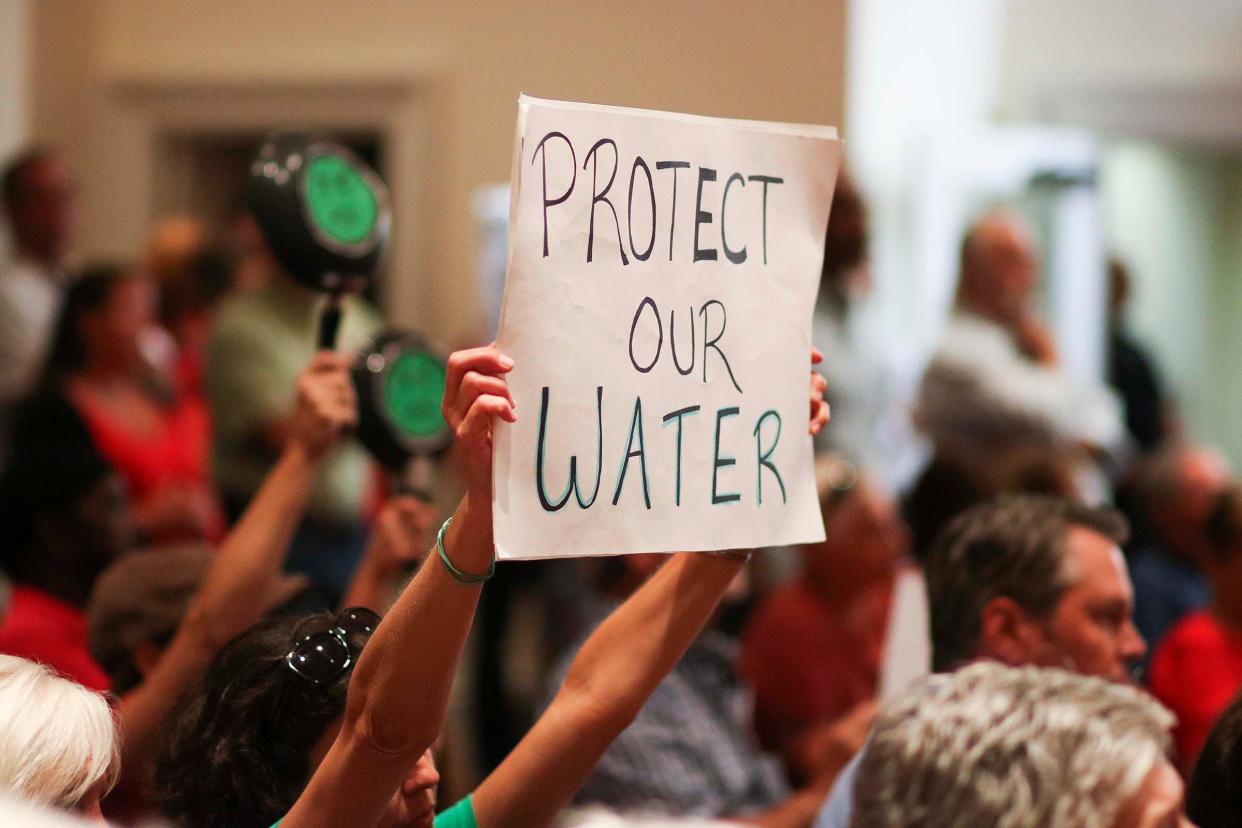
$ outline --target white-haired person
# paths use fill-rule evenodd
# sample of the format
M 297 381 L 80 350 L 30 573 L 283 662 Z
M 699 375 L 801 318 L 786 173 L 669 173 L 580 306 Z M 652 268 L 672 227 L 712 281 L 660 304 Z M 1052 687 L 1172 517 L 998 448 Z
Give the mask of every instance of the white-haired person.
M 0 655 L 0 790 L 12 797 L 71 812 L 104 823 L 99 803 L 119 779 L 121 761 L 116 721 L 105 697 L 59 675 L 43 665 L 14 656 Z
M 944 673 L 975 661 L 994 661 L 1013 666 L 1057 667 L 1123 684 L 1131 681 L 1131 667 L 1141 659 L 1146 648 L 1133 623 L 1133 591 L 1120 547 L 1129 530 L 1124 518 L 1111 509 L 1091 508 L 1069 499 L 1047 496 L 1007 495 L 979 504 L 958 515 L 941 533 L 924 561 L 932 644 L 932 669 Z M 859 760 L 857 755 L 840 773 L 815 824 L 816 828 L 844 828 L 850 824 L 854 780 Z
M 1155 700 L 1136 688 L 1055 668 L 1007 667 L 995 662 L 977 662 L 954 673 L 929 676 L 887 705 L 879 715 L 856 778 L 852 828 L 972 828 L 977 825 L 1010 828 L 1178 828 L 1192 825 L 1183 814 L 1183 783 L 1168 758 L 1173 716 Z

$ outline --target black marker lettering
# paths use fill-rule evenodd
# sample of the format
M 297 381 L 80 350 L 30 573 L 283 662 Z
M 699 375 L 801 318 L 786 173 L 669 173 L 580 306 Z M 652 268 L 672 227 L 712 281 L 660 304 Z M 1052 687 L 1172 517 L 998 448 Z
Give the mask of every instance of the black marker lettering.
M 690 327 L 691 331 L 690 343 L 691 356 L 690 365 L 683 370 L 677 357 L 675 334 L 675 310 L 670 311 L 670 343 L 672 354 L 672 358 L 676 369 L 679 374 L 685 376 L 689 375 L 693 370 L 695 362 L 695 323 L 693 309 L 692 306 L 689 310 Z
M 762 473 L 765 466 L 775 476 L 780 487 L 783 503 L 787 501 L 785 489 L 781 475 L 769 458 L 775 449 L 780 439 L 782 422 L 779 413 L 774 410 L 768 410 L 761 415 L 756 423 L 753 433 L 756 443 L 757 469 L 757 504 L 762 506 Z M 776 433 L 767 449 L 762 448 L 762 427 L 767 418 L 774 418 L 776 423 Z
M 769 184 L 779 184 L 784 183 L 784 178 L 764 175 L 750 175 L 748 181 L 759 181 L 763 183 L 763 207 L 762 211 L 763 219 L 763 258 L 765 266 L 768 260 L 767 253 L 767 240 L 766 236 L 767 224 L 767 206 L 768 188 Z
M 595 205 L 600 202 L 606 203 L 613 214 L 617 235 L 618 247 L 623 265 L 629 264 L 620 235 L 619 220 L 615 207 L 606 196 L 615 180 L 617 172 L 619 160 L 616 144 L 612 139 L 604 138 L 596 142 L 591 148 L 584 159 L 583 170 L 594 159 L 592 167 L 593 188 L 586 262 L 591 262 L 593 258 L 594 226 Z M 614 152 L 614 164 L 608 182 L 602 192 L 597 189 L 598 151 L 604 145 L 610 145 Z
M 704 336 L 705 341 L 703 367 L 703 382 L 707 384 L 707 364 L 706 351 L 709 347 L 716 351 L 718 355 L 724 363 L 732 384 L 739 393 L 744 393 L 736 381 L 727 358 L 717 344 L 724 333 L 727 323 L 727 314 L 724 304 L 714 299 L 704 303 L 699 312 L 703 318 Z M 707 315 L 708 308 L 714 305 L 718 306 L 722 313 L 722 323 L 719 331 L 714 337 L 709 338 Z
M 643 436 L 641 398 L 635 397 L 635 407 L 626 446 L 627 453 L 624 457 L 612 503 L 615 507 L 618 503 L 630 459 L 639 457 L 642 476 L 644 502 L 647 509 L 651 509 L 651 503 L 649 493 L 647 471 L 645 461 L 645 445 Z M 638 449 L 632 449 L 635 431 L 638 435 Z
M 682 445 L 683 420 L 685 416 L 697 413 L 702 407 L 698 405 L 693 405 L 669 413 L 663 417 L 663 422 L 666 426 L 672 419 L 677 421 L 675 496 L 675 505 L 680 506 Z
M 570 456 L 569 467 L 569 478 L 563 495 L 554 503 L 547 497 L 544 481 L 546 430 L 547 413 L 549 404 L 549 387 L 543 386 L 541 393 L 541 401 L 536 453 L 536 489 L 541 506 L 547 511 L 552 512 L 557 511 L 565 505 L 572 491 L 580 507 L 584 509 L 589 508 L 594 502 L 598 494 L 602 475 L 602 386 L 597 386 L 597 474 L 594 489 L 589 501 L 583 501 L 578 480 L 578 459 L 576 455 Z
M 730 457 L 722 457 L 719 452 L 721 423 L 724 418 L 738 415 L 739 407 L 730 407 L 717 410 L 713 459 L 712 490 L 712 505 L 716 504 L 739 501 L 742 496 L 738 493 L 732 493 L 718 494 L 717 473 L 719 469 L 730 466 L 735 465 L 737 459 Z
M 627 224 L 631 250 L 636 260 L 645 261 L 650 257 L 654 247 L 656 234 L 656 203 L 653 180 L 651 172 L 645 161 L 641 156 L 637 156 L 632 166 L 627 204 Z M 651 230 L 649 243 L 644 252 L 639 253 L 634 244 L 633 235 L 633 218 L 632 205 L 636 172 L 641 168 L 645 175 L 649 191 L 651 211 Z
M 576 182 L 576 158 L 571 141 L 563 133 L 554 131 L 547 134 L 538 144 L 532 154 L 532 165 L 536 156 L 542 149 L 543 223 L 543 256 L 547 258 L 549 254 L 548 231 L 548 220 L 547 213 L 548 207 L 563 203 L 569 196 Z M 549 200 L 548 196 L 547 167 L 546 159 L 547 155 L 546 142 L 553 138 L 559 138 L 564 141 L 569 148 L 571 155 L 571 172 L 573 176 L 566 191 L 559 197 Z
M 684 168 L 690 168 L 690 163 L 686 161 L 659 161 L 656 165 L 657 171 L 668 169 L 672 169 L 672 206 L 670 213 L 669 256 L 669 261 L 673 261 L 673 245 L 676 213 L 677 191 L 677 170 Z
M 634 368 L 641 373 L 649 373 L 658 361 L 662 349 L 663 337 L 662 324 L 657 306 L 651 297 L 645 297 L 637 309 L 632 322 L 629 340 L 629 357 Z M 634 341 L 636 328 L 644 308 L 650 306 L 659 331 L 656 349 L 651 361 L 646 367 L 639 366 L 634 354 Z
M 712 260 L 717 260 L 717 252 L 714 248 L 700 249 L 699 242 L 701 225 L 712 223 L 712 214 L 701 209 L 704 183 L 708 181 L 716 181 L 716 170 L 700 166 L 699 171 L 696 199 L 694 238 L 693 261 Z
M 733 173 L 728 179 L 724 188 L 722 200 L 720 226 L 722 247 L 728 260 L 736 265 L 746 261 L 747 253 L 745 245 L 736 251 L 730 249 L 726 235 L 726 219 L 727 201 L 730 188 L 736 181 L 745 187 L 745 179 L 740 173 Z

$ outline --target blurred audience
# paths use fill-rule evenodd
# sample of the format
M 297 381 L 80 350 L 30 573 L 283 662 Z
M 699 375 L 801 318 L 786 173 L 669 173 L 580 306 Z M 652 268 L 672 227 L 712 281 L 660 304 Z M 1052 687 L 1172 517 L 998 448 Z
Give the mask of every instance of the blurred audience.
M 1182 617 L 1205 606 L 1209 598 L 1208 584 L 1201 570 L 1212 549 L 1205 533 L 1206 523 L 1214 501 L 1229 483 L 1229 471 L 1219 456 L 1201 447 L 1173 442 L 1153 454 L 1139 469 L 1136 478 L 1137 505 L 1143 531 L 1129 552 L 1136 599 L 1135 621 L 1142 635 L 1153 647 L 1161 642 L 1170 628 Z
M 1166 398 L 1157 365 L 1146 349 L 1138 343 L 1126 326 L 1125 312 L 1131 293 L 1131 282 L 1128 270 L 1124 263 L 1114 257 L 1108 261 L 1109 323 L 1107 350 L 1107 380 L 1121 399 L 1127 428 L 1131 437 L 1142 451 L 1152 451 L 1176 430 L 1176 421 L 1171 401 Z
M 1063 446 L 1056 449 L 1037 444 L 1030 445 L 1014 444 L 982 463 L 980 459 L 938 454 L 921 473 L 904 500 L 903 511 L 911 532 L 915 560 L 924 560 L 946 526 L 959 514 L 971 507 L 1005 494 L 1037 494 L 1082 499 L 1075 472 L 1083 457 L 1074 447 Z
M 908 535 L 892 501 L 848 462 L 826 455 L 817 461 L 816 472 L 827 540 L 801 549 L 802 571 L 796 580 L 769 593 L 752 616 L 743 637 L 740 670 L 755 692 L 756 731 L 764 747 L 781 755 L 793 779 L 802 782 L 843 766 L 861 745 L 874 709 L 895 576 L 908 550 Z
M 48 395 L 25 409 L 18 425 L 18 450 L 0 485 L 0 506 L 16 540 L 2 562 L 15 583 L 12 600 L 0 628 L 0 650 L 31 657 L 95 689 L 111 689 L 110 679 L 87 652 L 87 627 L 82 608 L 105 567 L 132 546 L 128 509 L 118 477 L 97 453 L 79 416 L 62 398 Z M 354 423 L 355 405 L 345 359 L 327 353 L 316 357 L 301 379 L 289 445 L 240 522 L 219 547 L 167 641 L 136 639 L 131 672 L 117 674 L 126 681 L 115 712 L 124 736 L 122 759 L 127 784 L 121 792 L 125 811 L 141 800 L 148 764 L 168 713 L 186 684 L 200 672 L 217 648 L 260 617 L 296 524 L 301 517 L 321 457 L 343 429 Z M 160 569 L 152 558 L 135 565 L 146 575 Z M 155 612 L 155 607 L 143 605 L 142 612 Z
M 322 296 L 295 283 L 267 253 L 265 258 L 271 276 L 267 283 L 258 289 L 235 293 L 221 302 L 207 349 L 206 385 L 215 427 L 213 454 L 215 479 L 230 515 L 237 515 L 253 495 L 288 437 L 287 411 L 297 374 L 315 351 Z M 289 562 L 290 569 L 308 574 L 327 607 L 337 605 L 360 558 L 366 538 L 364 517 L 375 469 L 364 450 L 355 443 L 336 446 L 316 481 L 308 513 L 296 536 Z M 346 353 L 360 348 L 380 327 L 379 317 L 361 298 L 346 298 L 337 348 Z
M 59 155 L 52 150 L 35 148 L 23 152 L 11 160 L 0 175 L 0 193 L 3 199 L 3 211 L 10 231 L 11 259 L 0 264 L 0 458 L 2 462 L 4 422 L 13 405 L 32 391 L 40 377 L 69 278 L 66 260 L 76 229 L 76 190 L 71 175 Z
M 137 552 L 123 556 L 106 569 L 97 580 L 87 607 L 88 645 L 92 656 L 109 677 L 112 692 L 121 696 L 136 687 L 155 669 L 182 622 L 187 610 L 201 587 L 215 555 L 206 545 L 180 545 Z M 272 580 L 259 604 L 260 615 L 285 605 L 307 588 L 308 582 L 301 576 L 284 576 Z
M 798 793 L 792 793 L 777 758 L 762 752 L 752 729 L 750 696 L 737 671 L 739 651 L 734 639 L 710 626 L 691 645 L 666 679 L 657 687 L 635 719 L 613 742 L 575 798 L 579 804 L 597 804 L 625 812 L 657 812 L 674 816 L 696 816 L 760 821 L 764 816 L 789 815 L 793 824 L 808 824 L 832 777 L 819 778 Z M 593 604 L 592 627 L 660 568 L 665 555 L 631 555 L 603 560 L 591 598 Z M 549 693 L 561 685 L 576 648 L 572 646 L 549 676 Z
M 287 828 L 316 824 L 431 824 L 438 780 L 430 747 L 444 723 L 451 681 L 483 583 L 495 573 L 491 520 L 492 419 L 516 420 L 504 378 L 514 363 L 490 346 L 452 355 L 443 406 L 463 460 L 467 493 L 436 539 L 440 565 L 422 567 L 384 620 L 364 609 L 266 621 L 235 639 L 219 653 L 203 681 L 188 696 L 158 774 L 167 813 L 192 825 L 268 825 L 278 820 Z M 533 828 L 550 824 L 565 806 L 613 739 L 632 721 L 705 624 L 748 559 L 750 552 L 676 555 L 601 623 L 576 655 L 548 709 L 514 751 L 471 794 L 434 818 L 436 825 L 493 828 L 519 824 Z M 813 386 L 810 431 L 816 433 L 827 419 L 821 386 Z
M 205 408 L 204 363 L 215 311 L 219 303 L 232 288 L 236 266 L 235 257 L 224 248 L 213 243 L 204 227 L 192 219 L 168 219 L 156 227 L 149 242 L 147 254 L 148 265 L 159 288 L 159 320 L 171 336 L 176 350 L 170 370 L 172 384 L 178 392 Z
M 107 698 L 57 674 L 42 664 L 9 655 L 0 655 L 0 790 L 24 800 L 76 813 L 102 823 L 101 801 L 118 781 L 121 769 L 119 735 Z
M 1187 788 L 1187 815 L 1201 828 L 1242 828 L 1242 694 L 1238 694 L 1231 702 L 1217 720 L 1208 734 L 1196 761 Z
M 825 349 L 834 419 L 826 429 L 823 378 L 812 379 L 811 422 L 826 540 L 800 548 L 797 575 L 751 600 L 745 568 L 750 552 L 623 556 L 593 561 L 594 582 L 540 597 L 565 648 L 549 675 L 544 713 L 532 722 L 499 703 L 513 654 L 506 627 L 533 602 L 510 600 L 513 583 L 493 582 L 477 624 L 484 774 L 469 794 L 436 816 L 439 776 L 431 747 L 446 726 L 450 688 L 495 557 L 490 514 L 493 419 L 516 420 L 505 378 L 513 363 L 490 346 L 451 357 L 443 410 L 455 434 L 467 495 L 435 536 L 436 509 L 415 497 L 395 496 L 378 509 L 376 465 L 344 436 L 358 418 L 348 356 L 377 332 L 381 318 L 357 296 L 346 299 L 338 353 L 315 352 L 323 298 L 281 270 L 252 221 L 240 219 L 227 249 L 203 223 L 182 217 L 157 224 L 137 265 L 67 269 L 76 224 L 74 181 L 56 152 L 32 148 L 12 160 L 0 181 L 13 256 L 0 264 L 0 522 L 9 532 L 0 560 L 11 590 L 0 625 L 0 817 L 8 825 L 6 795 L 99 822 L 143 819 L 157 799 L 181 825 L 409 825 L 463 828 L 552 825 L 570 801 L 607 807 L 564 815 L 561 825 L 713 825 L 718 818 L 780 828 L 1014 825 L 1166 828 L 1181 824 L 1181 785 L 1167 755 L 1170 730 L 1183 768 L 1194 766 L 1189 812 L 1205 826 L 1242 824 L 1242 491 L 1213 452 L 1185 440 L 1154 363 L 1125 327 L 1129 274 L 1111 260 L 1107 378 L 1118 394 L 1070 375 L 1038 310 L 1039 264 L 1030 228 L 1009 211 L 984 214 L 962 240 L 956 304 L 921 383 L 913 419 L 897 400 L 891 351 L 867 338 L 863 302 L 870 289 L 867 206 L 848 173 L 836 182 L 812 338 Z M 936 672 L 895 697 L 888 624 L 913 605 Z M 913 424 L 928 435 L 935 453 L 898 511 L 889 487 L 909 480 Z M 1130 687 L 1148 647 L 1153 642 L 1148 685 L 1170 712 Z M 1126 558 L 1127 521 L 1105 503 L 1115 483 L 1138 531 Z M 926 603 L 896 599 L 912 578 Z
M 949 672 L 974 661 L 997 661 L 1004 664 L 1058 667 L 1120 683 L 1130 682 L 1130 670 L 1145 653 L 1145 644 L 1132 623 L 1133 592 L 1119 545 L 1128 532 L 1124 518 L 1113 510 L 1088 507 L 1070 499 L 1027 495 L 997 498 L 967 510 L 950 523 L 924 562 L 930 612 L 933 670 Z M 817 828 L 844 828 L 851 825 L 855 776 L 869 749 L 865 747 L 839 777 L 816 823 Z
M 1111 509 L 1089 508 L 1071 500 L 1042 496 L 1002 497 L 968 510 L 950 524 L 925 563 L 930 605 L 934 670 L 943 672 L 981 658 L 1013 665 L 1055 666 L 1119 682 L 1129 682 L 1131 668 L 1145 654 L 1145 643 L 1132 622 L 1133 590 L 1119 546 L 1128 531 L 1123 517 Z
M 827 398 L 835 414 L 816 442 L 817 449 L 846 456 L 870 471 L 881 486 L 890 487 L 908 461 L 904 451 L 914 440 L 908 415 L 897 402 L 896 380 L 891 364 L 892 354 L 873 336 L 862 318 L 862 307 L 871 292 L 872 282 L 868 259 L 869 220 L 865 202 L 849 171 L 843 167 L 837 178 L 826 233 L 823 264 L 812 330 L 813 343 L 826 355 L 821 368 L 828 382 Z
M 930 676 L 882 710 L 857 776 L 853 828 L 964 828 L 978 826 L 1039 826 L 1043 828 L 1172 828 L 1190 825 L 1182 813 L 1183 783 L 1165 757 L 1173 716 L 1137 689 L 1056 669 L 1015 668 L 980 662 L 950 675 Z
M 1089 447 L 1092 451 L 1114 452 L 1124 444 L 1124 431 L 1117 402 L 1107 389 L 1082 383 L 1060 368 L 1052 332 L 1038 315 L 1036 305 L 1039 265 L 1030 231 L 1017 216 L 1006 212 L 988 213 L 971 227 L 962 245 L 957 300 L 938 347 L 922 381 L 916 415 L 939 456 L 986 468 L 1008 449 L 1040 446 L 1055 450 L 1067 445 Z
M 149 333 L 157 330 L 156 313 L 158 298 L 154 281 L 142 271 L 107 265 L 87 269 L 73 284 L 66 296 L 46 370 L 47 388 L 63 392 L 83 417 L 98 448 L 125 480 L 135 522 L 149 539 L 159 542 L 192 538 L 219 539 L 224 529 L 223 513 L 213 490 L 209 466 L 211 429 L 201 404 L 165 384 L 143 351 Z
M 1199 561 L 1211 587 L 1211 599 L 1206 608 L 1188 614 L 1172 627 L 1152 656 L 1149 682 L 1152 692 L 1177 715 L 1178 722 L 1174 732 L 1181 761 L 1186 769 L 1192 767 L 1212 724 L 1242 687 L 1242 490 L 1234 485 L 1216 497 L 1206 522 L 1207 552 Z
M 9 535 L 0 550 L 0 565 L 12 583 L 9 601 L 0 625 L 0 651 L 45 663 L 67 677 L 93 690 L 110 690 L 109 678 L 89 654 L 84 610 L 97 578 L 112 561 L 131 548 L 136 536 L 127 510 L 123 480 L 97 450 L 82 419 L 69 403 L 59 396 L 47 395 L 25 403 L 14 425 L 14 450 L 0 481 L 0 523 Z

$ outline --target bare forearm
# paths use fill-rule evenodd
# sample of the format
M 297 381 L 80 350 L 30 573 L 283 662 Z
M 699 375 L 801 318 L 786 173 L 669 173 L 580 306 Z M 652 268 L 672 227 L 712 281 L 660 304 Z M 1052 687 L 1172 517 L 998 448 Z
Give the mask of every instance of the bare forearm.
M 194 602 L 215 641 L 220 645 L 256 620 L 262 597 L 281 568 L 288 547 L 303 516 L 319 463 L 295 443 L 290 442 L 237 523 L 221 545 Z
M 466 639 L 481 590 L 479 584 L 459 583 L 439 561 L 429 561 L 408 585 L 369 641 L 352 675 L 342 730 L 316 775 L 296 810 L 299 825 L 342 824 L 332 821 L 336 807 L 362 825 L 371 817 L 371 802 L 379 809 L 399 785 L 411 766 L 438 735 L 444 721 L 455 668 Z M 480 519 L 466 500 L 458 508 L 443 543 L 452 563 L 462 572 L 481 574 L 488 570 L 493 554 L 489 515 Z M 347 780 L 351 794 L 346 803 L 332 794 L 332 787 Z
M 525 826 L 549 825 L 575 794 L 614 739 L 626 728 L 713 614 L 727 588 L 742 566 L 739 562 L 713 556 L 683 554 L 673 559 L 605 620 L 582 647 L 553 703 L 509 757 L 483 782 L 475 795 L 475 810 L 482 828 L 496 828 L 520 819 Z
M 351 681 L 349 711 L 367 716 L 368 724 L 386 745 L 404 747 L 420 733 L 429 732 L 433 739 L 442 725 L 455 666 L 469 630 L 480 592 L 480 585 L 457 582 L 438 560 L 434 565 L 423 567 L 404 592 L 370 640 Z M 490 519 L 478 519 L 467 501 L 462 501 L 443 540 L 447 555 L 459 570 L 475 574 L 486 572 L 493 556 Z M 420 643 L 417 652 L 403 652 L 414 639 Z M 419 754 L 428 746 L 423 743 L 415 752 Z
M 222 645 L 258 619 L 263 596 L 281 566 L 286 549 L 303 512 L 315 471 L 315 463 L 300 451 L 292 447 L 284 453 L 234 529 L 224 541 L 205 576 L 203 584 L 188 609 L 158 665 L 137 688 L 122 699 L 119 718 L 123 736 L 123 761 L 127 769 L 135 769 L 149 754 L 152 743 L 183 688 L 199 674 Z
M 812 787 L 801 790 L 779 805 L 762 813 L 734 820 L 742 824 L 759 826 L 761 828 L 809 828 L 815 819 L 828 792 L 828 788 L 820 783 Z
M 341 608 L 358 607 L 366 607 L 381 615 L 385 613 L 393 601 L 395 586 L 399 576 L 395 573 L 375 564 L 369 554 L 364 554 L 362 561 L 355 573 L 341 602 Z
M 713 555 L 684 553 L 674 557 L 602 623 L 586 641 L 570 667 L 562 692 L 590 699 L 596 708 L 627 721 L 632 719 L 714 613 L 727 588 L 741 569 L 741 562 Z

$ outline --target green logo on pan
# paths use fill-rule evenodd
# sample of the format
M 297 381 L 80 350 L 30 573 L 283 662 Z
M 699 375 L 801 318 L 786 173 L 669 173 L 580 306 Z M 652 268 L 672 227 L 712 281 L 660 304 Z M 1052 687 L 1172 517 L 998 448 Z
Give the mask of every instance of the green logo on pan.
M 378 218 L 379 206 L 376 195 L 365 178 L 349 162 L 334 156 L 319 156 L 310 162 L 305 173 L 305 196 L 311 218 L 320 230 L 336 241 L 345 244 L 357 244 L 366 240 L 374 230 Z
M 444 366 L 430 354 L 422 352 L 404 352 L 393 361 L 385 375 L 383 396 L 389 418 L 399 431 L 410 437 L 433 437 L 442 431 L 446 425 L 441 413 L 441 402 L 445 387 L 446 375 Z

